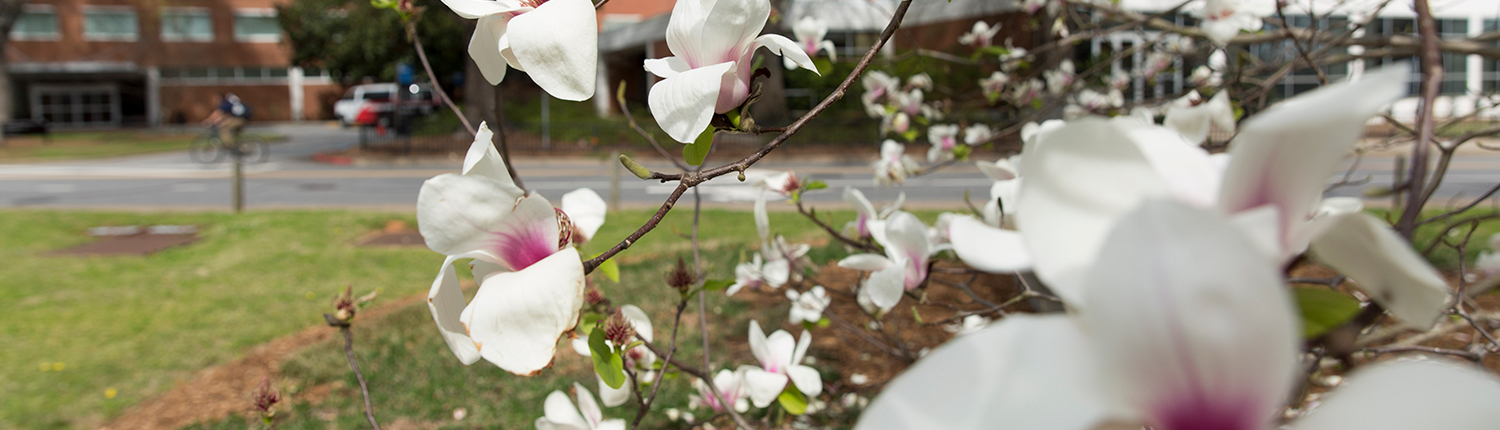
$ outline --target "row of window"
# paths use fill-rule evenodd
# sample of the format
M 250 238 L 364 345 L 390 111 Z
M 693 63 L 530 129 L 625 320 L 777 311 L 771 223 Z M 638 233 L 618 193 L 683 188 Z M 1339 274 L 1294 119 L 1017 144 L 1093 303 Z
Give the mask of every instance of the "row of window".
M 118 6 L 89 6 L 83 11 L 84 39 L 92 41 L 136 41 L 139 37 L 139 26 L 136 11 L 130 7 Z M 210 42 L 214 40 L 214 28 L 210 13 L 206 8 L 164 8 L 160 13 L 160 40 L 171 42 Z M 56 11 L 49 5 L 30 5 L 18 16 L 11 33 L 11 40 L 57 40 L 60 36 L 60 28 Z M 280 41 L 281 32 L 273 9 L 245 9 L 236 11 L 234 17 L 234 36 L 236 41 L 275 43 Z
M 161 68 L 160 77 L 164 80 L 208 82 L 241 82 L 283 80 L 288 77 L 288 68 L 284 67 L 188 67 L 184 68 Z M 308 79 L 331 79 L 329 71 L 316 68 L 303 68 L 303 76 Z

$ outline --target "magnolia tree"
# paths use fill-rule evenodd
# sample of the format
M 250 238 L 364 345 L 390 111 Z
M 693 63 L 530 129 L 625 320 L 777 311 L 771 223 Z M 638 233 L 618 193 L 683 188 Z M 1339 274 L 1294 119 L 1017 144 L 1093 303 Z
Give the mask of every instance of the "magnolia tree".
M 485 362 L 524 377 L 548 371 L 562 342 L 591 361 L 596 375 L 537 404 L 537 429 L 627 428 L 656 413 L 691 427 L 778 428 L 811 424 L 882 428 L 1162 429 L 1489 429 L 1500 423 L 1500 378 L 1481 366 L 1500 346 L 1493 334 L 1500 317 L 1475 310 L 1474 296 L 1500 283 L 1500 257 L 1486 253 L 1450 281 L 1425 256 L 1449 247 L 1464 255 L 1480 221 L 1500 215 L 1470 211 L 1500 188 L 1442 210 L 1424 212 L 1459 147 L 1500 129 L 1445 134 L 1432 113 L 1446 53 L 1500 58 L 1492 34 L 1440 41 L 1426 0 L 1322 11 L 1270 1 L 1193 0 L 1152 15 L 1090 0 L 1028 0 L 1019 5 L 1036 40 L 1025 49 L 999 37 L 1001 23 L 977 22 L 946 52 L 922 48 L 894 55 L 928 57 L 978 71 L 982 79 L 957 85 L 924 73 L 904 77 L 873 69 L 912 3 L 900 1 L 884 30 L 829 97 L 785 128 L 758 124 L 750 113 L 766 73 L 756 73 L 756 55 L 780 55 L 784 67 L 819 73 L 814 58 L 835 57 L 825 24 L 810 16 L 787 25 L 793 38 L 766 32 L 772 6 L 767 0 L 678 0 L 665 33 L 671 56 L 646 60 L 642 67 L 662 79 L 649 91 L 649 112 L 676 144 L 644 137 L 679 168 L 675 172 L 653 171 L 623 155 L 619 161 L 639 178 L 677 184 L 650 220 L 601 254 L 587 259 L 576 250 L 606 222 L 604 201 L 587 188 L 567 193 L 557 205 L 524 188 L 505 155 L 503 131 L 479 124 L 461 173 L 435 176 L 420 189 L 417 221 L 429 247 L 444 255 L 427 300 L 437 328 L 460 363 Z M 588 277 L 619 273 L 610 259 L 651 232 L 688 192 L 709 179 L 745 172 L 850 92 L 859 90 L 859 104 L 886 140 L 869 143 L 874 186 L 891 186 L 969 160 L 994 183 L 982 204 L 954 195 L 969 211 L 942 213 L 931 226 L 893 202 L 872 202 L 857 188 L 840 191 L 857 218 L 841 228 L 830 225 L 800 197 L 827 185 L 789 172 L 762 178 L 754 211 L 761 249 L 735 266 L 735 280 L 707 279 L 699 253 L 671 268 L 667 283 L 679 291 L 670 331 L 654 329 L 650 317 L 634 304 L 613 305 Z M 597 6 L 581 0 L 443 0 L 455 13 L 479 21 L 468 51 L 491 84 L 502 80 L 508 67 L 524 71 L 548 94 L 571 101 L 595 97 Z M 733 296 L 752 290 L 786 297 L 792 334 L 773 321 L 751 321 L 743 337 L 704 339 L 704 367 L 676 354 L 681 315 L 695 301 L 700 316 L 711 291 Z M 1363 210 L 1361 199 L 1324 197 L 1331 188 L 1359 183 L 1349 175 L 1330 186 L 1348 156 L 1369 148 L 1364 131 L 1374 120 L 1395 128 L 1397 136 L 1378 144 L 1410 143 L 1410 159 L 1389 186 L 1368 188 L 1370 197 L 1393 197 L 1386 219 Z M 826 380 L 808 353 L 813 338 L 837 330 L 901 363 L 889 382 L 849 374 L 852 385 Z M 808 247 L 775 234 L 765 213 L 770 200 L 786 200 L 849 252 L 834 261 L 811 261 Z M 775 134 L 768 143 L 744 158 L 714 167 L 703 163 L 717 136 L 736 133 Z M 1361 36 L 1382 9 L 1412 8 L 1420 25 L 1416 36 Z M 1323 68 L 1357 59 L 1409 55 L 1419 61 L 1368 70 L 1346 82 L 1329 79 Z M 1075 63 L 1077 45 L 1124 32 L 1144 35 L 1146 42 Z M 1272 90 L 1291 70 L 1313 69 L 1326 86 L 1281 101 Z M 1126 97 L 1125 90 L 1175 74 L 1188 77 L 1182 91 L 1153 98 Z M 752 358 L 723 368 L 708 368 L 711 348 L 747 345 Z M 1335 13 L 1356 18 L 1338 29 L 1296 27 L 1289 14 L 1312 15 L 1312 23 Z M 829 263 L 861 273 L 847 285 L 820 284 L 814 273 Z M 667 405 L 656 401 L 662 384 L 692 386 L 690 405 Z M 1409 126 L 1392 116 L 1391 103 L 1409 95 L 1421 100 Z M 468 264 L 480 289 L 466 303 L 454 264 Z M 1426 347 L 1424 340 L 1472 329 L 1460 347 Z M 900 310 L 918 304 L 949 309 L 941 322 Z M 1283 61 L 1265 61 L 1254 51 L 1268 44 L 1283 48 Z M 861 310 L 854 320 L 831 312 L 842 300 Z M 621 416 L 606 417 L 600 406 L 635 405 Z M 983 148 L 998 149 L 1005 159 L 971 160 Z M 1177 13 L 1196 18 L 1195 26 L 1164 18 Z M 1432 226 L 1436 239 L 1415 235 L 1419 226 Z M 897 327 L 947 327 L 946 334 Z M 1420 94 L 1406 94 L 1413 78 L 1421 79 Z M 1143 57 L 1130 71 L 1120 61 Z M 1206 61 L 1188 71 L 1189 57 Z

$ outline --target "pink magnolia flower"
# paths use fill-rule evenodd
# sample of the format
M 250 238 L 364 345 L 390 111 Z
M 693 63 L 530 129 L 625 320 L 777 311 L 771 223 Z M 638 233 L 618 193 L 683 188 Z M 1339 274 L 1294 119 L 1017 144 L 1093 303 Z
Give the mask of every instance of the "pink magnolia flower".
M 949 124 L 945 125 L 933 125 L 927 129 L 930 146 L 927 156 L 929 162 L 934 163 L 942 161 L 950 160 L 954 158 L 953 150 L 957 144 L 957 136 L 959 132 L 959 126 L 955 124 Z
M 544 403 L 544 416 L 536 419 L 534 426 L 539 430 L 624 430 L 628 427 L 623 419 L 605 419 L 599 406 L 595 401 L 591 392 L 578 383 L 574 383 L 574 389 L 577 405 L 568 400 L 567 395 L 561 391 L 554 391 L 547 396 Z
M 927 226 L 913 214 L 897 210 L 883 222 L 884 236 L 876 236 L 877 241 L 884 249 L 884 255 L 865 253 L 848 256 L 838 262 L 839 267 L 872 272 L 862 284 L 859 293 L 883 313 L 893 308 L 900 299 L 903 292 L 920 286 L 927 277 L 928 261 L 933 251 L 929 239 Z
M 905 145 L 896 142 L 888 139 L 881 143 L 880 158 L 873 165 L 875 171 L 874 184 L 884 186 L 902 183 L 905 179 L 918 171 L 920 167 L 915 160 L 905 154 Z
M 829 29 L 827 24 L 814 16 L 808 15 L 798 20 L 792 27 L 792 31 L 799 45 L 809 58 L 815 56 L 820 52 L 826 52 L 830 60 L 836 61 L 836 48 L 832 41 L 824 39 Z M 783 57 L 784 68 L 790 70 L 800 66 L 790 58 Z
M 713 376 L 714 387 L 718 389 L 722 398 L 714 396 L 713 390 L 701 380 L 695 380 L 693 384 L 698 394 L 689 394 L 689 408 L 695 409 L 700 405 L 707 406 L 716 413 L 726 412 L 726 405 L 733 408 L 737 412 L 743 413 L 749 410 L 749 402 L 744 384 L 744 370 L 736 371 L 722 369 Z
M 745 365 L 738 370 L 744 374 L 744 386 L 755 406 L 761 408 L 768 407 L 785 388 L 790 381 L 797 390 L 813 398 L 822 392 L 822 383 L 818 371 L 802 363 L 812 339 L 805 331 L 797 341 L 786 330 L 778 330 L 767 337 L 762 330 L 757 321 L 752 320 L 749 329 L 749 342 L 752 353 L 760 364 L 760 367 Z
M 1002 26 L 998 23 L 991 25 L 982 21 L 976 21 L 970 31 L 960 36 L 958 40 L 960 44 L 972 46 L 976 48 L 984 48 L 992 45 L 994 36 L 998 33 Z

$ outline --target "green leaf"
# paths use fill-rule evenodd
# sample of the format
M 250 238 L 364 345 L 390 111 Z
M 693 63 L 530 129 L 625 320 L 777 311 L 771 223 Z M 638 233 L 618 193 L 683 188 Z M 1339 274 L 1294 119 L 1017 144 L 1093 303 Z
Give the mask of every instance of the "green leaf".
M 696 138 L 694 142 L 683 147 L 683 153 L 684 159 L 688 164 L 696 166 L 701 165 L 711 149 L 714 138 L 714 128 L 710 126 Z
M 1296 288 L 1294 292 L 1304 323 L 1304 337 L 1310 339 L 1319 336 L 1351 319 L 1360 312 L 1360 305 L 1359 301 L 1343 293 L 1333 290 L 1318 288 Z
M 808 405 L 808 400 L 805 395 L 796 389 L 794 384 L 788 383 L 783 391 L 777 398 L 778 402 L 788 412 L 795 415 L 801 415 L 805 413 Z
M 601 328 L 595 327 L 590 334 L 588 342 L 595 371 L 609 387 L 619 389 L 625 382 L 625 376 L 623 370 L 623 361 L 621 357 L 613 352 L 604 339 L 605 335 Z
M 900 136 L 907 142 L 913 142 L 919 134 L 919 131 L 915 129 L 911 129 L 904 133 Z
M 824 189 L 828 188 L 828 184 L 826 182 L 817 180 L 807 182 L 805 189 L 809 191 L 814 190 Z
M 722 290 L 734 284 L 734 281 L 728 280 L 706 280 L 701 290 L 712 291 Z
M 731 123 L 736 129 L 740 129 L 741 125 L 741 117 L 740 110 L 736 109 L 725 113 Z
M 618 264 L 614 260 L 610 259 L 611 260 L 606 260 L 597 267 L 604 275 L 607 278 L 616 283 L 620 282 L 620 277 Z
M 966 161 L 971 154 L 973 149 L 966 144 L 959 144 L 954 147 L 953 151 L 955 158 L 961 161 Z
M 911 305 L 911 311 L 912 315 L 916 323 L 923 324 L 923 320 L 920 315 L 915 305 Z
M 831 321 L 828 317 L 822 317 L 817 323 L 817 327 L 820 328 L 826 328 L 830 325 Z

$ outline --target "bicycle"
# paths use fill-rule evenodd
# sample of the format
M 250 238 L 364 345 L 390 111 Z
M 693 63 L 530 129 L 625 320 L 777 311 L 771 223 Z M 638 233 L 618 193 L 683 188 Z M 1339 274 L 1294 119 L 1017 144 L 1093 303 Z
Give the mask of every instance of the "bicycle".
M 232 153 L 232 149 L 225 146 L 216 127 L 209 127 L 205 133 L 198 136 L 190 143 L 189 150 L 190 157 L 195 163 L 208 164 L 218 163 L 227 154 Z M 257 135 L 249 134 L 242 134 L 237 138 L 241 159 L 246 163 L 262 163 L 268 161 L 269 155 L 269 143 L 263 138 Z

